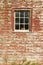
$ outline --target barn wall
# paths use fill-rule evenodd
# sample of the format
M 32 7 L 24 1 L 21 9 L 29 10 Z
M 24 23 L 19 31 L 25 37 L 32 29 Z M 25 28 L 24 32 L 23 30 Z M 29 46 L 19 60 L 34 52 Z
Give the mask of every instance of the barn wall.
M 41 0 L 32 0 L 34 1 L 28 0 L 30 1 L 26 0 L 0 0 L 0 65 L 5 65 L 4 62 L 4 58 L 7 58 L 8 61 L 6 62 L 9 64 L 13 61 L 15 61 L 13 60 L 20 62 L 25 56 L 28 60 L 33 61 L 37 61 L 41 63 L 42 65 L 43 63 L 43 0 L 39 1 Z M 12 27 L 13 17 L 13 12 L 15 9 L 16 8 L 31 8 L 32 10 L 32 31 L 27 33 L 28 32 L 24 33 L 15 33 L 12 29 L 13 25 Z M 37 24 L 37 21 L 35 24 L 35 20 L 38 18 L 35 19 L 35 16 L 37 15 L 39 20 Z

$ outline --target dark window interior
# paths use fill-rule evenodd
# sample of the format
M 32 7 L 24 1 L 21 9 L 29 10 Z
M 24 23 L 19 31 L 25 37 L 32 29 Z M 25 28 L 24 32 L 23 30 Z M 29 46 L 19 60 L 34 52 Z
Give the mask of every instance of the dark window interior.
M 30 20 L 29 22 L 30 18 L 30 11 L 28 10 L 19 10 L 15 11 L 15 29 L 18 30 L 28 30 L 29 28 L 29 24 Z

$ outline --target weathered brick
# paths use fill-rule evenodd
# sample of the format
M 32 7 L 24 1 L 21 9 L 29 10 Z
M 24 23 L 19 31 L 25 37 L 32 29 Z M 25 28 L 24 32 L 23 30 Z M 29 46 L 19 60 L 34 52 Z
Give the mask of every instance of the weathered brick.
M 19 64 L 23 58 L 24 57 L 25 57 L 29 60 L 32 61 L 37 61 L 41 63 L 43 65 L 43 0 L 39 1 L 40 0 L 32 0 L 34 1 L 28 0 L 16 0 L 18 1 L 14 0 L 0 0 L 0 65 L 5 65 L 4 62 L 3 57 L 7 57 L 8 59 L 8 65 L 10 65 L 10 63 L 14 61 L 14 60 L 18 62 Z M 18 33 L 13 32 L 12 28 L 13 26 L 12 27 L 13 18 L 12 9 L 14 11 L 15 8 L 31 8 L 32 10 L 32 32 L 26 33 L 19 33 L 17 32 Z M 36 20 L 38 19 L 34 19 L 37 14 L 39 21 L 40 22 L 36 23 L 37 21 Z M 40 32 L 39 30 L 40 28 Z

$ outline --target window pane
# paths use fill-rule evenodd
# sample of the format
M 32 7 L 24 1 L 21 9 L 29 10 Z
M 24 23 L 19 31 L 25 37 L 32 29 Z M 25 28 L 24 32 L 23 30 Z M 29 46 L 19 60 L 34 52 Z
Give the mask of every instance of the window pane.
M 29 23 L 29 19 L 27 18 L 25 18 L 25 23 Z
M 16 22 L 14 23 L 19 23 L 19 18 L 15 18 L 15 20 Z
M 19 24 L 15 24 L 15 29 L 18 29 L 19 31 Z
M 24 25 L 22 24 L 20 24 L 20 29 L 23 30 L 24 30 Z
M 16 17 L 19 17 L 19 12 L 17 12 L 15 13 Z
M 25 17 L 28 17 L 30 14 L 30 12 L 26 11 L 25 13 Z
M 20 23 L 24 23 L 24 18 L 20 18 Z
M 27 23 L 25 26 L 26 31 L 27 30 L 29 29 L 29 25 Z
M 24 17 L 24 12 L 22 10 L 20 13 L 20 17 Z

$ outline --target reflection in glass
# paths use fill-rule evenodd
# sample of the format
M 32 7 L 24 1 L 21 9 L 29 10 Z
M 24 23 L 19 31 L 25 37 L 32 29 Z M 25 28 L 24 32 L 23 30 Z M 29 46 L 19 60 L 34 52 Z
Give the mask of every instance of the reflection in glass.
M 28 17 L 30 14 L 30 12 L 26 11 L 25 13 L 25 17 Z
M 25 26 L 26 31 L 27 30 L 29 29 L 29 25 L 27 23 Z
M 15 18 L 16 23 L 19 23 L 19 18 Z
M 20 29 L 23 30 L 24 30 L 24 25 L 22 24 L 20 24 Z
M 20 17 L 24 17 L 24 12 L 22 10 L 20 13 Z
M 19 30 L 17 29 L 19 29 L 19 24 L 15 24 L 15 29 Z
M 19 17 L 19 12 L 15 12 L 16 17 Z
M 20 23 L 24 23 L 24 18 L 20 18 Z
M 25 23 L 29 23 L 29 19 L 27 18 L 25 18 Z

